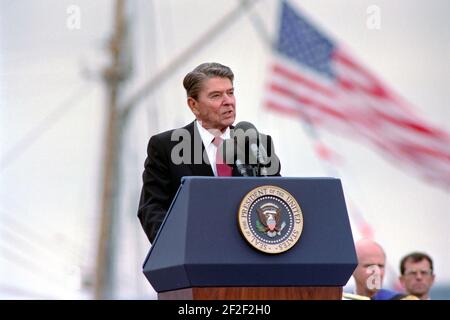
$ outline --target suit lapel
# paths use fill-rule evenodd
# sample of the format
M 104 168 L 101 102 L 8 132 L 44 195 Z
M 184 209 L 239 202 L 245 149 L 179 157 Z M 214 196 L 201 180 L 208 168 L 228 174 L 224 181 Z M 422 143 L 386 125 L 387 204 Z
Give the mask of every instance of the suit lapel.
M 203 143 L 200 135 L 194 121 L 185 127 L 189 131 L 191 138 L 191 163 L 189 166 L 192 172 L 192 175 L 197 176 L 214 176 L 212 169 L 210 164 L 205 163 L 203 159 L 203 155 L 205 152 L 205 147 Z M 199 147 L 201 143 L 201 148 Z M 194 161 L 197 160 L 197 163 Z

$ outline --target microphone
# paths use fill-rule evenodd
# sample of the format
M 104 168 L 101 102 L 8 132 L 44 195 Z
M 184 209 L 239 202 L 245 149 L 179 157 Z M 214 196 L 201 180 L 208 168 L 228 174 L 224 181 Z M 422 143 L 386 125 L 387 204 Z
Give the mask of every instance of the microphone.
M 264 140 L 254 125 L 250 122 L 242 121 L 237 124 L 234 129 L 234 137 L 238 147 L 246 151 L 248 148 L 251 153 L 248 158 L 251 165 L 256 165 L 256 175 L 263 176 L 267 176 L 267 170 L 265 167 L 261 167 L 261 163 L 263 165 L 269 163 L 266 149 L 264 147 L 264 143 L 267 143 L 267 136 Z
M 225 161 L 225 163 L 230 164 L 234 164 L 241 175 L 246 177 L 249 176 L 247 171 L 247 167 L 245 163 L 245 154 L 237 145 L 235 139 L 226 139 L 222 141 L 221 149 L 223 157 Z
M 258 161 L 258 163 L 262 164 L 266 164 L 268 162 L 267 159 L 267 152 L 263 145 L 260 142 L 259 147 L 255 144 L 251 144 L 250 147 L 251 150 L 256 157 Z

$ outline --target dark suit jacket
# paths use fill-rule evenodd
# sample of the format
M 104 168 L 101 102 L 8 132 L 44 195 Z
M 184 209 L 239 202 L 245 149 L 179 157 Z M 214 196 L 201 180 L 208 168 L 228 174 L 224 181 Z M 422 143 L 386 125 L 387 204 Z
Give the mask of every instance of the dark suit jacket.
M 138 216 L 142 226 L 150 242 L 153 242 L 168 209 L 180 185 L 182 177 L 187 176 L 214 176 L 210 163 L 205 161 L 203 155 L 205 148 L 203 144 L 199 133 L 194 121 L 183 128 L 168 131 L 152 136 L 148 144 L 147 153 L 148 155 L 144 165 L 145 169 L 143 173 L 143 186 L 141 194 L 138 212 Z M 173 160 L 172 153 L 176 156 L 182 156 L 185 163 L 176 163 L 178 159 Z M 241 176 L 236 167 L 233 167 L 232 176 Z M 277 172 L 274 176 L 280 176 L 280 166 Z M 271 139 L 268 135 L 269 146 L 272 146 Z M 273 150 L 273 146 L 272 150 L 268 150 L 269 156 Z M 184 150 L 181 146 L 187 146 Z

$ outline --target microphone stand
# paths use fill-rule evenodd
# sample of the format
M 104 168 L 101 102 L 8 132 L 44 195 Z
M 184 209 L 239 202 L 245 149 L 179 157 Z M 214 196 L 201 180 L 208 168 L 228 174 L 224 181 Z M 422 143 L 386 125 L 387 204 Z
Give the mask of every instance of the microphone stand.
M 256 173 L 257 171 L 256 176 L 261 176 L 261 165 L 259 160 L 260 156 L 259 145 L 259 141 L 258 143 L 257 154 L 257 155 L 256 159 L 257 157 Z

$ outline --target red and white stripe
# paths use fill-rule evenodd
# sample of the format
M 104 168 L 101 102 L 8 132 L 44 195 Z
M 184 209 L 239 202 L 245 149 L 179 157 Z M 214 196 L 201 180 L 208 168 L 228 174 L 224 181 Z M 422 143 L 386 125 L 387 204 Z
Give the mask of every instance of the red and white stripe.
M 369 143 L 374 146 L 390 159 L 403 166 L 410 168 L 429 181 L 436 182 L 450 189 L 450 135 L 444 131 L 434 128 L 418 117 L 412 112 L 412 108 L 400 99 L 368 71 L 363 68 L 341 51 L 336 51 L 333 57 L 333 69 L 336 73 L 338 79 L 333 81 L 305 67 L 294 63 L 288 59 L 277 56 L 272 66 L 265 101 L 265 105 L 272 110 L 300 117 L 317 126 L 322 126 L 328 129 L 340 132 Z

